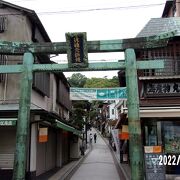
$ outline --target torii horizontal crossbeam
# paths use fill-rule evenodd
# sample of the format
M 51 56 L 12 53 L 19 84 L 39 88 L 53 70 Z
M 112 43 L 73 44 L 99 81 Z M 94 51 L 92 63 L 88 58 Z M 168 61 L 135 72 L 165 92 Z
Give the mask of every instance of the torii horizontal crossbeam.
M 143 49 L 152 48 L 163 47 L 167 45 L 169 39 L 175 36 L 176 32 L 177 31 L 171 31 L 171 32 L 153 36 L 136 38 L 123 39 L 115 40 L 109 40 L 91 41 L 87 41 L 87 45 L 88 51 L 89 53 L 108 52 L 119 52 L 126 51 L 124 50 L 130 48 L 139 49 Z M 30 52 L 34 54 L 66 54 L 67 52 L 67 46 L 66 42 L 58 42 L 50 43 L 52 42 L 36 43 L 18 42 L 0 41 L 0 54 L 4 54 L 22 55 L 26 52 Z
M 70 68 L 69 69 L 68 64 L 34 64 L 32 68 L 32 71 L 37 72 L 65 72 L 84 71 L 101 71 L 116 70 L 125 69 L 125 61 L 120 61 L 122 62 L 113 62 L 93 63 L 89 63 L 89 66 L 86 68 Z M 137 69 L 151 69 L 164 68 L 164 61 L 162 60 L 149 60 L 147 61 L 137 61 Z M 23 70 L 23 65 L 0 65 L 0 73 L 21 73 Z

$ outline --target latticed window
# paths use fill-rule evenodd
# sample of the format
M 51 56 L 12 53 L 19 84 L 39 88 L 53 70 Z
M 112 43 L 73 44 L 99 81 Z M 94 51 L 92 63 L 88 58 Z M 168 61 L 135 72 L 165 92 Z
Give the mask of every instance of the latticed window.
M 1 53 L 0 58 L 0 65 L 6 65 L 7 63 L 7 55 L 2 55 Z M 0 73 L 0 83 L 5 81 L 5 78 L 6 74 L 4 74 Z
M 154 60 L 160 60 L 160 59 L 164 60 L 164 68 L 162 69 L 158 69 L 144 70 L 144 76 L 167 76 L 180 75 L 180 43 L 178 42 L 174 42 L 172 43 L 168 43 L 170 44 L 166 47 L 155 49 L 148 49 L 140 52 L 139 57 L 139 59 L 144 60 L 149 60 L 147 59 Z
M 5 16 L 0 16 L 0 33 L 2 33 L 7 30 L 7 17 Z
M 69 93 L 69 88 L 67 87 L 66 86 L 61 79 L 57 79 L 57 102 L 59 103 L 68 109 L 72 108 L 71 107 L 71 103 Z
M 35 72 L 33 78 L 33 88 L 35 89 L 43 95 L 45 95 L 49 97 L 50 93 L 50 74 L 45 72 Z
M 50 92 L 50 73 L 46 72 L 35 72 L 33 75 L 33 89 L 37 91 L 42 95 L 44 96 L 48 96 L 49 98 Z M 37 64 L 41 63 L 40 62 L 39 58 L 35 58 L 35 63 Z

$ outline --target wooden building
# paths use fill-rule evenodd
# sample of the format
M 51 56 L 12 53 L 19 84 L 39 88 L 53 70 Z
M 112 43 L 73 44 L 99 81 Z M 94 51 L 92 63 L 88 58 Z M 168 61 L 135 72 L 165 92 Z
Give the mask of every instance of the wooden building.
M 77 158 L 79 155 L 79 151 L 78 142 L 73 141 L 73 137 L 78 135 L 78 131 L 68 123 L 69 117 L 69 112 L 71 109 L 71 102 L 69 96 L 69 90 L 70 86 L 63 73 L 33 73 L 33 87 L 31 97 L 30 127 L 29 132 L 27 150 L 27 165 L 26 169 L 27 175 L 27 179 L 34 179 L 38 176 L 46 172 L 55 168 L 60 168 L 69 162 L 71 158 Z M 20 92 L 19 88 L 20 84 L 20 76 L 16 74 L 0 74 L 0 179 L 12 179 L 14 156 L 16 141 L 16 126 L 18 122 L 19 98 Z M 37 15 L 33 10 L 27 9 L 4 1 L 0 1 L 0 39 L 5 41 L 32 42 L 51 42 L 49 37 Z M 0 65 L 22 64 L 22 56 L 6 55 L 0 55 Z M 48 64 L 55 63 L 50 60 L 50 56 L 48 54 L 44 55 L 37 54 L 35 57 L 35 63 Z M 41 133 L 45 133 L 46 138 L 42 138 Z
M 167 17 L 165 18 L 154 18 L 150 20 L 140 32 L 136 37 L 147 37 L 155 35 L 159 35 L 170 32 L 175 32 L 173 37 L 167 42 L 167 46 L 165 47 L 150 49 L 135 49 L 136 57 L 137 61 L 144 60 L 154 60 L 154 64 L 157 60 L 164 60 L 164 69 L 138 70 L 138 83 L 139 89 L 140 111 L 140 117 L 142 130 L 143 144 L 145 146 L 161 146 L 164 154 L 170 155 L 174 155 L 178 157 L 180 150 L 180 135 L 179 131 L 180 127 L 180 17 Z M 174 166 L 166 166 L 166 174 L 167 178 L 171 178 L 180 174 L 180 168 L 178 164 Z M 123 83 L 125 77 L 123 72 L 119 72 L 119 78 Z M 122 113 L 127 115 L 128 108 L 125 108 Z M 126 84 L 122 84 L 123 87 Z

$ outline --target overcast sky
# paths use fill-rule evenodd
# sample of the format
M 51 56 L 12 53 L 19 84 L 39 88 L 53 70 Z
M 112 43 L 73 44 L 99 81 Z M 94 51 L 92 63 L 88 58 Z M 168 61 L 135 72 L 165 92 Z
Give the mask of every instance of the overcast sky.
M 65 41 L 65 32 L 87 32 L 87 40 L 105 40 L 118 39 L 131 38 L 135 37 L 138 33 L 145 25 L 151 18 L 157 18 L 161 17 L 164 7 L 166 0 L 7 0 L 8 2 L 16 4 L 20 6 L 35 10 L 40 19 L 44 26 L 52 42 L 60 42 Z M 106 60 L 119 59 L 123 58 L 122 54 L 117 53 L 115 54 L 104 54 L 100 55 L 88 54 L 89 60 L 106 59 Z M 88 77 L 102 77 L 106 76 L 111 77 L 117 74 L 116 70 L 115 72 L 89 72 L 83 73 Z M 66 55 L 64 55 L 57 58 L 56 59 L 58 62 L 65 63 Z M 69 77 L 70 73 L 64 73 Z

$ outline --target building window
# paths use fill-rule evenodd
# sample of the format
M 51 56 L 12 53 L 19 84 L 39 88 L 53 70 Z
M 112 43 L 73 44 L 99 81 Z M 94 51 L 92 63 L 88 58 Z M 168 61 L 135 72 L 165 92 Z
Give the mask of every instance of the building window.
M 2 55 L 1 53 L 0 58 L 0 65 L 6 65 L 7 63 L 7 55 Z M 0 73 L 0 83 L 5 81 L 5 77 L 7 75 L 3 73 Z
M 112 115 L 114 115 L 114 109 L 112 109 Z
M 176 43 L 169 43 L 167 47 L 155 49 L 149 50 L 149 52 L 145 51 L 140 53 L 140 59 L 146 60 L 150 59 L 151 60 L 160 60 L 160 59 L 164 60 L 164 68 L 160 69 L 150 69 L 144 70 L 142 75 L 145 76 L 168 76 L 179 75 L 180 73 L 180 46 L 179 42 L 174 42 Z M 147 56 L 145 55 L 146 53 L 147 55 Z M 146 58 L 147 57 L 149 58 Z
M 71 107 L 71 103 L 69 93 L 70 95 L 69 89 L 62 81 L 61 79 L 57 78 L 57 82 L 56 80 L 57 84 L 56 83 L 57 87 L 57 102 L 64 106 L 66 109 L 70 109 Z
M 50 73 L 46 72 L 36 72 L 34 73 L 33 74 L 33 89 L 40 93 L 40 94 L 44 96 L 48 96 L 49 98 L 50 94 Z M 41 58 L 39 57 L 37 58 L 35 58 L 35 64 L 39 64 L 40 62 L 39 58 Z
M 172 121 L 174 122 L 168 121 L 164 122 L 163 123 L 163 133 L 165 153 L 172 153 L 176 154 L 177 152 L 177 155 L 180 151 L 180 131 L 179 133 L 180 123 L 177 121 Z
M 3 16 L 0 16 L 0 33 L 2 33 L 7 30 L 7 17 Z
M 49 98 L 50 92 L 50 74 L 45 72 L 35 72 L 33 78 L 33 88 L 35 89 L 44 96 L 48 96 Z
M 145 126 L 145 136 L 146 144 L 145 142 L 146 146 L 156 146 L 158 144 L 157 141 L 157 129 L 155 125 L 147 125 L 149 126 Z

